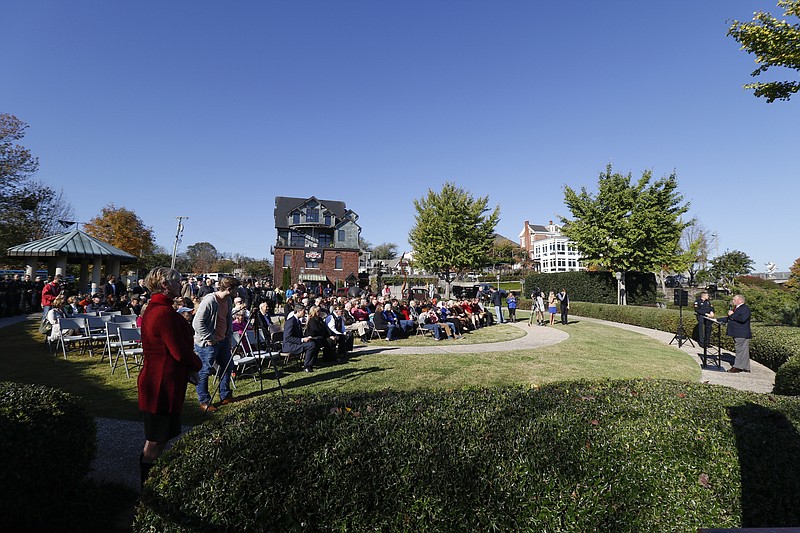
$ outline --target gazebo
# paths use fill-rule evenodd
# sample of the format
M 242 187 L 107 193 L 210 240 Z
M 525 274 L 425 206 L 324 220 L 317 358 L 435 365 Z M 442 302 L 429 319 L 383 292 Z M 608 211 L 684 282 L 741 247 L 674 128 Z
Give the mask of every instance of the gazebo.
M 75 229 L 68 232 L 21 244 L 7 249 L 7 257 L 30 258 L 26 265 L 26 273 L 33 277 L 37 268 L 37 263 L 47 263 L 48 276 L 52 277 L 57 274 L 65 275 L 66 264 L 80 264 L 79 288 L 88 287 L 88 269 L 90 262 L 93 266 L 91 282 L 92 286 L 91 290 L 95 291 L 102 284 L 101 273 L 102 264 L 106 264 L 106 273 L 115 275 L 119 278 L 120 265 L 124 263 L 132 263 L 136 261 L 136 257 L 107 243 L 103 242 L 79 230 Z

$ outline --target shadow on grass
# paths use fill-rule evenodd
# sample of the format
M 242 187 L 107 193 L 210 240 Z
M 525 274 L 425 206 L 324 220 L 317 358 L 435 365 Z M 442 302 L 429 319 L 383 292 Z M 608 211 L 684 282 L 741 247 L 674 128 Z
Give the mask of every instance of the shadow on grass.
M 743 405 L 727 408 L 735 438 L 739 461 L 742 488 L 741 501 L 743 527 L 786 527 L 800 525 L 800 437 L 790 420 L 780 412 L 747 402 Z

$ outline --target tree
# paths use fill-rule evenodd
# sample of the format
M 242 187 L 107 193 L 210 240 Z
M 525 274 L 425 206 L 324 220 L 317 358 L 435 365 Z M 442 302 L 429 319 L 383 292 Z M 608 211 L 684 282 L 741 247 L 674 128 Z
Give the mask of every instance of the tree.
M 218 260 L 219 254 L 216 248 L 211 244 L 207 242 L 199 242 L 187 247 L 186 254 L 193 272 L 202 273 L 211 272 L 212 265 Z
M 766 72 L 772 67 L 779 67 L 796 70 L 800 70 L 800 23 L 791 24 L 783 20 L 778 20 L 769 12 L 761 11 L 754 13 L 752 21 L 747 22 L 733 21 L 727 33 L 741 44 L 741 49 L 755 55 L 755 61 L 758 67 L 750 76 L 757 77 Z M 800 89 L 800 81 L 773 81 L 771 82 L 756 82 L 744 85 L 745 89 L 754 89 L 755 97 L 764 97 L 769 104 L 777 100 L 787 100 Z M 779 0 L 776 5 L 784 9 L 784 17 L 800 17 L 800 0 Z
M 696 220 L 685 228 L 681 236 L 679 244 L 680 249 L 686 263 L 686 270 L 689 275 L 689 284 L 694 286 L 696 274 L 702 269 L 705 268 L 708 262 L 708 252 L 710 237 L 708 229 Z
M 359 244 L 359 249 L 363 251 L 370 252 L 372 249 L 372 244 L 368 241 L 360 236 L 359 236 L 358 240 Z
M 711 265 L 710 272 L 714 278 L 720 281 L 726 287 L 733 288 L 735 278 L 752 272 L 754 263 L 746 253 L 737 250 L 728 252 L 728 251 L 718 257 L 711 260 Z
M 33 181 L 32 177 L 38 169 L 38 161 L 28 149 L 16 142 L 24 137 L 28 125 L 11 114 L 0 114 L 0 255 L 4 256 L 8 247 L 28 241 L 42 238 L 56 233 L 62 229 L 58 220 L 74 219 L 74 209 L 65 199 L 61 191 L 57 192 L 48 187 L 44 183 Z
M 789 278 L 785 284 L 785 287 L 789 290 L 795 292 L 795 293 L 800 292 L 800 258 L 797 258 L 793 264 L 790 268 L 790 273 Z
M 590 194 L 584 186 L 579 194 L 568 186 L 564 187 L 565 203 L 571 212 L 574 220 L 562 217 L 563 233 L 573 241 L 582 254 L 582 261 L 613 271 L 620 271 L 623 277 L 621 281 L 624 287 L 624 274 L 628 271 L 652 272 L 673 263 L 681 234 L 689 223 L 682 220 L 681 216 L 688 210 L 689 204 L 682 204 L 683 198 L 677 191 L 677 180 L 675 172 L 652 183 L 652 171 L 645 171 L 636 183 L 632 183 L 632 176 L 612 172 L 612 166 L 608 165 L 605 172 L 599 175 L 597 195 Z
M 152 254 L 155 246 L 155 241 L 153 229 L 146 226 L 140 218 L 134 212 L 123 207 L 118 207 L 111 203 L 102 208 L 100 214 L 91 219 L 88 223 L 84 224 L 84 230 L 87 234 L 104 241 L 139 258 Z
M 261 279 L 273 277 L 273 270 L 272 263 L 265 259 L 258 260 L 253 259 L 241 263 L 241 267 L 246 274 L 251 277 Z
M 375 246 L 372 250 L 372 259 L 383 260 L 389 260 L 397 258 L 397 253 L 398 245 L 394 243 L 382 243 Z
M 494 242 L 494 229 L 499 219 L 500 211 L 497 205 L 489 214 L 488 196 L 475 199 L 469 193 L 450 182 L 446 182 L 439 193 L 429 189 L 426 197 L 413 200 L 416 211 L 415 224 L 409 234 L 409 241 L 414 251 L 414 259 L 416 264 L 424 269 L 444 274 L 447 285 L 447 296 L 450 291 L 450 273 L 483 266 Z

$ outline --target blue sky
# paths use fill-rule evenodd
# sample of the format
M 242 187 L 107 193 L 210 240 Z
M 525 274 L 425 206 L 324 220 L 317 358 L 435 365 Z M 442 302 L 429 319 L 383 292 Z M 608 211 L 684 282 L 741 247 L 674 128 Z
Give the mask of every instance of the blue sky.
M 755 64 L 726 33 L 729 19 L 749 20 L 754 10 L 774 8 L 775 2 L 731 0 L 654 2 L 416 1 L 169 2 L 33 1 L 3 3 L 4 56 L 0 92 L 0 111 L 14 114 L 31 125 L 23 142 L 41 159 L 38 178 L 63 191 L 84 222 L 110 202 L 132 209 L 156 232 L 157 242 L 171 250 L 177 216 L 187 216 L 182 247 L 205 240 L 226 252 L 266 258 L 276 237 L 272 215 L 275 195 L 340 199 L 359 214 L 363 237 L 374 244 L 393 241 L 404 251 L 414 219 L 413 201 L 450 180 L 502 209 L 498 232 L 515 240 L 525 220 L 542 224 L 567 215 L 562 187 L 595 189 L 598 175 L 609 162 L 619 171 L 637 176 L 649 169 L 658 177 L 677 171 L 680 190 L 691 204 L 690 214 L 719 236 L 719 251 L 739 249 L 752 256 L 759 272 L 769 260 L 785 271 L 800 254 L 797 237 L 800 100 L 767 104 L 741 88 Z

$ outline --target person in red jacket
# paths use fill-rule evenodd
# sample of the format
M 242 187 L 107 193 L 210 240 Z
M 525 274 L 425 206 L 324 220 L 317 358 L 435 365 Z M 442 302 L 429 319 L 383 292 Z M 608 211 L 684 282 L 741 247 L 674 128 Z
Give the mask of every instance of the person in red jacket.
M 181 430 L 180 416 L 184 403 L 187 384 L 192 374 L 196 376 L 202 365 L 193 348 L 193 332 L 191 326 L 173 307 L 173 299 L 181 294 L 180 272 L 166 267 L 156 267 L 146 276 L 145 283 L 152 296 L 142 317 L 141 334 L 143 353 L 143 366 L 138 378 L 139 409 L 144 415 L 145 444 L 140 460 L 141 479 L 143 484 L 153 464 L 164 450 L 169 440 L 179 435 Z
M 42 290 L 41 300 L 41 304 L 43 308 L 42 322 L 44 322 L 55 298 L 57 296 L 61 293 L 61 286 L 62 276 L 58 273 L 51 282 L 46 284 Z

